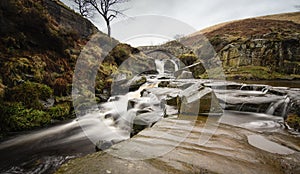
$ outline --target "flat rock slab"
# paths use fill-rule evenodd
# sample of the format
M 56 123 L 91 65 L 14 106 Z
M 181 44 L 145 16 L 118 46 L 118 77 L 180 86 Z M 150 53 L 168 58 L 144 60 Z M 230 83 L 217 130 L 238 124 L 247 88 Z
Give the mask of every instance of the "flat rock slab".
M 264 137 L 260 133 L 251 131 L 245 129 L 223 124 L 220 124 L 218 128 L 210 139 L 206 144 L 199 144 L 201 135 L 209 135 L 210 129 L 203 129 L 206 119 L 204 116 L 203 118 L 196 121 L 168 119 L 163 119 L 156 124 L 151 128 L 147 128 L 129 140 L 116 144 L 106 151 L 92 154 L 85 157 L 74 159 L 63 165 L 57 172 L 58 173 L 125 173 L 137 173 L 141 174 L 146 173 L 226 173 L 230 174 L 235 173 L 270 173 L 274 174 L 279 173 L 300 173 L 300 153 L 296 149 L 293 154 L 283 155 L 269 152 L 250 145 L 247 137 L 255 135 Z M 286 134 L 278 133 L 268 134 L 268 138 L 280 141 L 276 143 L 282 144 L 289 141 L 290 147 L 299 147 L 299 138 Z

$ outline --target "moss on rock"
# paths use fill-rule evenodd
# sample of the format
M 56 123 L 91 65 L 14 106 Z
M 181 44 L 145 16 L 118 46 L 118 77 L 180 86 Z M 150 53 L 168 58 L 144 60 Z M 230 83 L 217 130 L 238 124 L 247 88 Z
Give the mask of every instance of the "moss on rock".
M 2 133 L 5 132 L 13 131 L 28 130 L 39 127 L 44 126 L 50 123 L 51 119 L 50 115 L 46 112 L 41 110 L 33 109 L 29 109 L 24 106 L 20 103 L 16 103 L 12 102 L 12 103 L 5 102 L 0 104 L 0 129 Z
M 196 55 L 195 54 L 191 52 L 192 53 L 183 54 L 179 56 L 179 60 L 181 61 L 187 66 L 194 64 L 198 59 Z
M 48 109 L 47 111 L 49 114 L 51 118 L 51 119 L 60 120 L 64 120 L 68 118 L 70 118 L 71 106 L 71 104 L 67 102 L 60 104 L 58 104 Z
M 4 82 L 9 85 L 12 86 L 17 84 L 21 81 L 28 80 L 39 82 L 43 81 L 43 76 L 45 73 L 45 69 L 46 65 L 45 61 L 43 61 L 41 57 L 37 55 L 30 57 L 15 57 L 11 58 L 3 64 L 2 71 L 2 72 L 5 77 Z
M 41 100 L 45 101 L 51 97 L 53 93 L 52 89 L 46 85 L 38 83 L 27 81 L 20 85 L 14 87 L 6 91 L 5 96 L 6 100 L 12 102 L 21 102 L 24 106 L 28 108 L 39 109 L 43 109 L 43 104 L 39 101 Z
M 286 122 L 288 125 L 298 131 L 300 131 L 300 117 L 296 114 L 290 114 L 287 119 Z

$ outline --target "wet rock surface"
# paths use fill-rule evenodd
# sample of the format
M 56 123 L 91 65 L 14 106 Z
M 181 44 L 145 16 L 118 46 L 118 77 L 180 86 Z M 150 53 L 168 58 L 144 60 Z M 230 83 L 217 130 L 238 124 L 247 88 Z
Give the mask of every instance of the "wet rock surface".
M 299 171 L 299 134 L 284 128 L 282 115 L 284 111 L 291 113 L 297 111 L 297 101 L 299 97 L 299 90 L 292 88 L 277 88 L 265 85 L 248 85 L 232 82 L 188 79 L 180 80 L 170 79 L 167 83 L 169 87 L 158 87 L 159 81 L 149 78 L 149 82 L 142 85 L 137 91 L 111 97 L 106 103 L 102 103 L 99 107 L 99 111 L 86 114 L 75 122 L 82 126 L 77 128 L 84 130 L 77 139 L 77 134 L 73 135 L 71 128 L 70 133 L 75 142 L 88 138 L 95 144 L 94 148 L 100 152 L 85 157 L 72 160 L 62 166 L 56 173 L 139 173 L 164 173 L 168 172 L 173 173 L 259 173 L 263 170 L 267 173 L 290 173 Z M 56 145 L 60 143 L 66 148 L 73 140 L 70 141 L 60 140 L 52 141 Z M 260 108 L 262 113 L 253 112 L 253 108 Z M 228 105 L 233 106 L 235 111 L 228 111 Z M 224 113 L 220 115 L 202 114 L 207 113 Z M 61 133 L 57 130 L 55 135 Z M 274 116 L 278 113 L 280 117 Z M 290 155 L 285 155 L 286 151 Z M 271 145 L 272 149 L 267 148 Z M 289 112 L 287 106 L 290 106 Z
M 293 88 L 281 88 L 264 85 L 250 85 L 231 82 L 208 80 L 171 80 L 164 79 L 155 83 L 162 87 L 143 88 L 139 91 L 141 98 L 135 98 L 128 101 L 127 111 L 135 111 L 132 117 L 132 138 L 114 145 L 100 153 L 92 154 L 85 157 L 72 160 L 60 168 L 56 173 L 70 173 L 74 172 L 81 173 L 164 173 L 262 173 L 291 173 L 300 171 L 299 161 L 300 157 L 299 135 L 291 130 L 286 130 L 283 123 L 286 114 L 295 112 L 299 95 L 298 90 Z M 123 99 L 119 97 L 113 101 Z
M 300 158 L 299 151 L 288 150 L 292 152 L 289 156 L 283 156 L 276 153 L 271 153 L 260 149 L 248 144 L 247 136 L 261 136 L 259 133 L 239 128 L 221 124 L 218 129 L 206 144 L 199 144 L 199 139 L 201 134 L 207 134 L 202 128 L 205 120 L 192 121 L 163 119 L 151 128 L 143 131 L 129 140 L 115 145 L 107 151 L 86 156 L 86 157 L 73 160 L 61 167 L 56 173 L 104 173 L 108 171 L 112 173 L 184 173 L 188 172 L 203 173 L 261 173 L 262 170 L 265 173 L 288 173 L 299 172 L 300 167 L 298 162 Z M 293 145 L 299 148 L 297 141 L 290 141 L 293 137 L 278 133 L 272 133 L 264 138 L 271 139 L 272 143 L 279 145 L 287 141 L 291 142 L 288 148 L 292 149 Z M 276 137 L 284 138 L 279 140 Z

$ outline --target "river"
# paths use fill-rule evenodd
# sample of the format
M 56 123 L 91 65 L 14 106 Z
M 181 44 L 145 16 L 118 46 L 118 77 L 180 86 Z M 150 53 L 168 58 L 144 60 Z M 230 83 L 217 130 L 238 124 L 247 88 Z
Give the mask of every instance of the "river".
M 130 152 L 134 146 L 145 146 L 148 150 L 143 149 L 140 153 L 135 153 L 131 158 L 143 158 L 163 156 L 171 149 L 175 148 L 180 150 L 159 159 L 165 163 L 169 160 L 168 167 L 180 172 L 190 172 L 194 170 L 187 168 L 188 164 L 203 168 L 210 163 L 219 162 L 208 167 L 209 171 L 224 173 L 238 173 L 243 169 L 256 172 L 260 170 L 273 171 L 277 173 L 300 171 L 299 161 L 300 157 L 300 139 L 298 133 L 285 128 L 283 120 L 287 113 L 287 108 L 291 101 L 299 100 L 300 89 L 296 88 L 276 87 L 265 85 L 250 85 L 234 82 L 212 80 L 176 79 L 169 74 L 165 75 L 163 61 L 156 61 L 157 66 L 160 74 L 146 75 L 147 82 L 136 91 L 130 92 L 124 95 L 112 96 L 108 102 L 99 104 L 97 109 L 79 118 L 72 120 L 47 128 L 23 133 L 12 137 L 0 143 L 0 173 L 52 173 L 68 160 L 95 152 L 95 143 L 98 148 L 108 149 L 111 145 L 116 144 L 111 153 L 119 155 Z M 172 104 L 168 103 L 178 95 L 185 95 L 187 104 L 190 100 L 196 100 L 213 93 L 210 103 L 219 102 L 224 111 L 220 112 L 218 108 L 211 109 L 213 105 L 209 106 L 210 112 L 196 117 L 188 111 L 182 112 Z M 267 164 L 273 158 L 282 158 L 289 167 L 280 172 L 274 165 Z M 231 160 L 235 163 L 236 169 L 226 167 L 226 163 L 222 163 L 223 160 Z M 165 82 L 178 88 L 157 87 L 160 82 Z M 260 153 L 267 154 L 268 159 L 257 159 Z M 171 137 L 159 137 L 163 132 L 170 132 Z M 194 138 L 200 134 L 205 135 L 203 139 Z M 207 161 L 198 162 L 199 156 Z M 135 135 L 132 142 L 125 141 Z M 150 144 L 144 143 L 147 139 L 151 140 Z M 201 146 L 194 144 L 197 139 Z M 258 165 L 257 169 L 248 165 Z M 260 160 L 266 160 L 265 166 Z M 159 162 L 151 161 L 159 166 Z M 225 167 L 227 172 L 220 170 Z M 142 125 L 142 127 L 133 127 L 137 125 Z M 175 167 L 178 163 L 182 167 Z M 192 93 L 197 90 L 200 93 Z M 163 168 L 163 164 L 157 168 Z M 282 86 L 287 86 L 284 82 Z M 212 97 L 216 95 L 216 100 Z M 202 129 L 208 131 L 198 131 Z M 173 68 L 177 70 L 178 66 Z

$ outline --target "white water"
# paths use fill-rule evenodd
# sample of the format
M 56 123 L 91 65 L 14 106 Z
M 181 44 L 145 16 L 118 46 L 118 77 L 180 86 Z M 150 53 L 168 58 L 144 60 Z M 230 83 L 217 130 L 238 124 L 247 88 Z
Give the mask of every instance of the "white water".
M 276 110 L 281 108 L 281 112 L 280 117 L 281 115 L 284 119 L 285 118 L 287 110 L 287 108 L 290 103 L 290 98 L 287 96 L 284 97 L 284 98 L 275 102 L 271 103 L 268 109 L 267 108 L 266 114 L 273 115 L 274 115 L 274 114 Z
M 156 70 L 157 70 L 160 75 L 164 75 L 166 72 L 167 74 L 166 70 L 166 66 L 170 64 L 172 64 L 174 73 L 176 71 L 178 71 L 179 67 L 176 61 L 172 59 L 155 59 Z
M 159 74 L 164 74 L 164 61 L 163 60 L 155 59 L 156 70 L 157 70 Z

